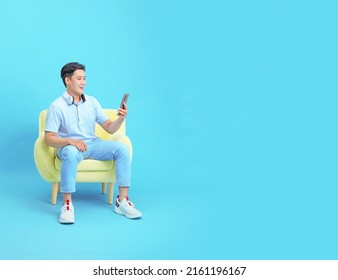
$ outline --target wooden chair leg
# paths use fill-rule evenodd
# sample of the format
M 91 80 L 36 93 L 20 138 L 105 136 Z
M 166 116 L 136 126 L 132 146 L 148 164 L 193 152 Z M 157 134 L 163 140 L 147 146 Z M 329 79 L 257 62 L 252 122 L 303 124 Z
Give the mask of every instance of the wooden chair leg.
M 54 182 L 52 183 L 51 198 L 51 202 L 54 206 L 56 203 L 57 199 L 57 195 L 59 187 L 59 183 L 58 182 Z
M 108 204 L 113 204 L 113 197 L 114 187 L 114 183 L 109 182 L 108 185 Z
M 106 192 L 106 183 L 102 183 L 101 186 L 102 184 L 102 194 L 105 194 Z

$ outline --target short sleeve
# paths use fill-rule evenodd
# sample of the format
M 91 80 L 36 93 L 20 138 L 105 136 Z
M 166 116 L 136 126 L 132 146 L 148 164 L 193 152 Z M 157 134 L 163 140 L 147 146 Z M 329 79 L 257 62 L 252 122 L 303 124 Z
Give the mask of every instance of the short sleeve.
M 46 120 L 45 131 L 58 133 L 60 126 L 61 122 L 60 117 L 56 110 L 56 108 L 52 105 L 48 108 Z
M 98 101 L 94 98 L 95 109 L 96 113 L 96 122 L 101 125 L 103 123 L 109 119 L 109 118 L 105 113 Z

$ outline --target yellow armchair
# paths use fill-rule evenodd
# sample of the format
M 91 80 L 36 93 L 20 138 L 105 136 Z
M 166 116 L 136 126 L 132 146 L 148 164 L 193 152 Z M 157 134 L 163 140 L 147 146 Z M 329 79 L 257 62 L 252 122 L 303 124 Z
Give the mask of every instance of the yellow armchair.
M 47 146 L 44 141 L 44 134 L 47 110 L 43 110 L 40 114 L 39 119 L 39 136 L 35 142 L 34 151 L 34 158 L 37 169 L 42 178 L 48 182 L 52 183 L 51 192 L 51 203 L 55 205 L 57 200 L 57 195 L 60 191 L 60 176 L 61 160 L 56 155 L 56 148 Z M 80 162 L 78 166 L 76 181 L 79 182 L 101 182 L 101 190 L 104 195 L 106 192 L 106 183 L 108 186 L 108 203 L 113 204 L 113 197 L 114 185 L 116 181 L 115 170 L 115 161 L 102 161 L 90 159 L 87 159 Z M 129 149 L 132 158 L 132 145 L 130 140 L 126 135 L 126 126 L 124 121 L 122 125 L 116 133 L 112 134 L 107 133 L 100 125 L 96 124 L 96 135 L 104 140 L 113 140 L 121 142 L 127 145 Z M 111 120 L 117 119 L 116 110 L 112 109 L 104 109 L 105 112 Z

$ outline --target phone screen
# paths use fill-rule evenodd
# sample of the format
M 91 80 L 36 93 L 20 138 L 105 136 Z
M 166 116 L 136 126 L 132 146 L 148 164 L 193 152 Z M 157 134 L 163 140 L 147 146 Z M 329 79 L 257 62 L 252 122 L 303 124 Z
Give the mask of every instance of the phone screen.
M 127 101 L 129 96 L 128 92 L 127 94 L 124 94 L 124 95 L 121 102 L 120 107 L 121 108 L 123 109 L 123 103 L 127 103 Z

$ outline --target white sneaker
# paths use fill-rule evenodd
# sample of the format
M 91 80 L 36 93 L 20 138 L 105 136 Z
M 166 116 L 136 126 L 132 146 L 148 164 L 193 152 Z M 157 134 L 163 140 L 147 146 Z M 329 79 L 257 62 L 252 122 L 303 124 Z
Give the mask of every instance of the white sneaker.
M 118 200 L 118 196 L 115 203 L 114 212 L 121 215 L 125 215 L 127 218 L 134 219 L 140 218 L 142 217 L 142 213 L 135 208 L 133 203 L 131 201 L 130 202 L 128 197 L 125 197 L 120 203 Z
M 71 224 L 75 222 L 74 213 L 74 208 L 72 203 L 68 200 L 64 203 L 61 209 L 61 213 L 60 215 L 59 222 L 63 224 Z

